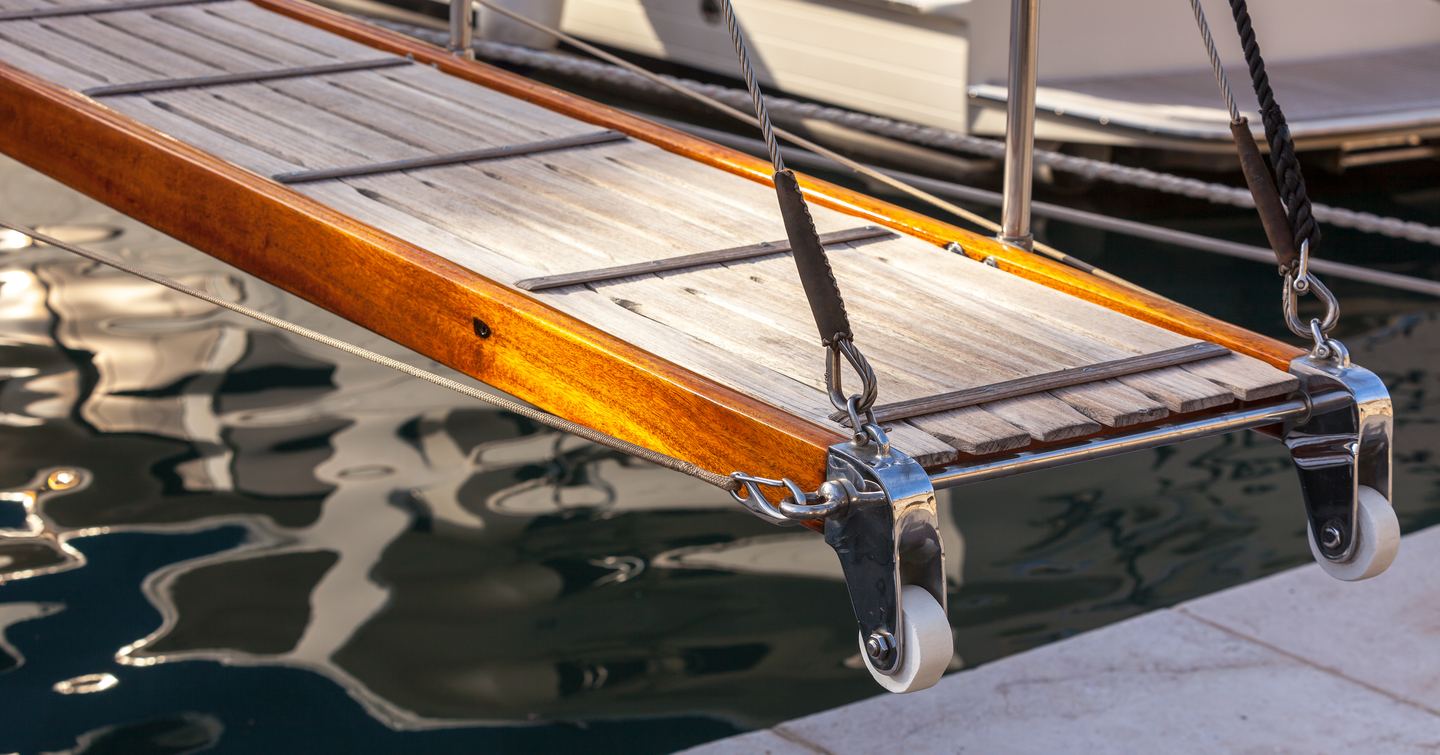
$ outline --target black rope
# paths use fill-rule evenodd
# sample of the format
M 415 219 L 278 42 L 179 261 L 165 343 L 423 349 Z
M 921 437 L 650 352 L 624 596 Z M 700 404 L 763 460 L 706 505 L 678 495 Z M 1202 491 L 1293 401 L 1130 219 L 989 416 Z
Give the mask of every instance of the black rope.
M 1322 236 L 1315 220 L 1291 134 L 1283 112 L 1275 99 L 1245 0 L 1229 0 L 1245 58 L 1259 104 L 1259 110 L 1270 150 L 1269 158 L 1275 173 L 1281 197 L 1285 205 L 1296 248 L 1308 241 L 1313 249 Z

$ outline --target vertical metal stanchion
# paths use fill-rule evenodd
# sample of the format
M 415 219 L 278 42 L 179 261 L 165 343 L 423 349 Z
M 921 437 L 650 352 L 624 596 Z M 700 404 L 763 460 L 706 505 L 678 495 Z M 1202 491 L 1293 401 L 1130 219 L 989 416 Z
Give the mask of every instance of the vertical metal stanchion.
M 1038 52 L 1038 26 L 1039 0 L 1012 0 L 1011 32 L 1008 83 L 1005 160 L 1000 241 L 1029 250 L 1033 248 L 1033 236 L 1030 228 L 1035 119 L 1035 101 Z
M 448 49 L 455 55 L 469 59 L 474 59 L 474 53 L 472 43 L 474 24 L 472 0 L 450 0 L 450 35 Z

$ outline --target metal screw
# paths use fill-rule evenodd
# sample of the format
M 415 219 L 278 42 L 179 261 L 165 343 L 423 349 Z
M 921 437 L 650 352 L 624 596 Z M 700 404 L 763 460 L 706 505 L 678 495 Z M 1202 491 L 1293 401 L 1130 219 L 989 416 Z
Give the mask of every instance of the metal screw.
M 893 637 L 885 632 L 875 632 L 870 634 L 865 643 L 866 651 L 872 661 L 881 665 L 890 658 L 894 651 L 895 645 Z
M 80 475 L 75 470 L 69 469 L 59 469 L 52 472 L 47 476 L 46 483 L 47 488 L 56 491 L 65 490 L 75 487 L 80 481 Z
M 982 263 L 993 268 L 998 268 L 999 264 L 997 258 L 993 255 L 985 257 Z
M 1337 548 L 1341 545 L 1343 538 L 1343 533 L 1338 522 L 1333 520 L 1324 527 L 1321 536 L 1321 542 L 1322 546 L 1328 549 L 1333 549 Z

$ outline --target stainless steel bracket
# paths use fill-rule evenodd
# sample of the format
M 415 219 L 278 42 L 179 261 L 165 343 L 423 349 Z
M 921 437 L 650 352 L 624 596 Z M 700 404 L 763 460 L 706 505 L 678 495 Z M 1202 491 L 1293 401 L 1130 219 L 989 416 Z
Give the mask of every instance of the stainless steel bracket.
M 864 646 L 874 669 L 888 675 L 899 669 L 905 652 L 901 585 L 920 585 L 945 609 L 944 546 L 939 533 L 934 490 L 928 474 L 913 458 L 874 441 L 862 445 L 843 443 L 830 446 L 827 467 L 827 488 L 837 484 L 857 493 L 824 518 L 824 536 L 839 558 Z
M 902 585 L 921 586 L 945 610 L 944 548 L 939 531 L 934 490 L 929 474 L 916 460 L 892 448 L 879 427 L 868 425 L 864 443 L 848 442 L 831 445 L 828 455 L 826 480 L 815 493 L 807 493 L 791 480 L 773 480 L 736 473 L 732 475 L 742 484 L 733 496 L 762 519 L 778 525 L 807 521 L 821 521 L 825 539 L 838 556 L 864 647 L 872 667 L 881 674 L 893 677 L 906 657 Z M 765 499 L 765 488 L 788 488 L 788 496 L 775 505 Z
M 1320 359 L 1310 354 L 1293 360 L 1289 371 L 1300 379 L 1302 390 L 1307 397 L 1342 391 L 1352 400 L 1315 407 L 1303 417 L 1285 424 L 1282 439 L 1290 450 L 1299 478 L 1311 535 L 1319 552 L 1328 560 L 1341 563 L 1350 559 L 1355 553 L 1359 485 L 1372 487 L 1390 501 L 1391 497 L 1393 418 L 1392 400 L 1382 380 L 1372 372 L 1352 364 L 1342 348 L 1330 359 Z

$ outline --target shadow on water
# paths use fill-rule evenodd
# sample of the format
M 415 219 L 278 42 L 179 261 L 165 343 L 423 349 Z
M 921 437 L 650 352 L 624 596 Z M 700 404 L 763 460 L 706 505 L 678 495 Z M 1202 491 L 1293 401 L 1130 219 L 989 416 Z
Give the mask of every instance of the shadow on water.
M 376 750 L 554 749 L 581 745 L 588 751 L 662 752 L 869 696 L 876 691 L 858 662 L 847 599 L 833 556 L 818 537 L 766 525 L 740 512 L 723 493 L 225 314 L 185 297 L 11 237 L 0 240 L 0 348 L 0 627 L 0 751 Z M 1280 445 L 1253 435 L 1237 435 L 966 488 L 942 497 L 958 669 L 1308 561 L 1291 468 Z M 190 283 L 397 357 L 408 352 L 175 243 L 12 162 L 2 163 L 4 217 L 36 223 Z M 1407 530 L 1440 521 L 1435 414 L 1440 307 L 1366 291 L 1345 333 L 1359 361 L 1382 372 L 1398 400 L 1398 509 Z M 1107 249 L 1105 264 L 1178 296 L 1194 293 Z M 1224 314 L 1249 323 L 1244 296 Z M 1258 309 L 1272 317 L 1273 285 Z

